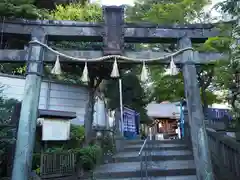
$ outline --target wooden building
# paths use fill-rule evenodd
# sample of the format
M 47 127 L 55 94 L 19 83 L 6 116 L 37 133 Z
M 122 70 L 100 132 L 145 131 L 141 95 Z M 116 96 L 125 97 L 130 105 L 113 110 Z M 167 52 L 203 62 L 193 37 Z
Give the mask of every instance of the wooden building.
M 148 116 L 152 118 L 154 121 L 153 120 L 152 130 L 152 134 L 158 136 L 162 137 L 161 136 L 165 139 L 176 137 L 178 136 L 177 130 L 178 128 L 178 121 L 180 117 L 180 110 L 178 106 L 174 103 L 170 103 L 169 102 L 165 103 L 152 103 L 148 104 L 147 108 L 147 112 Z

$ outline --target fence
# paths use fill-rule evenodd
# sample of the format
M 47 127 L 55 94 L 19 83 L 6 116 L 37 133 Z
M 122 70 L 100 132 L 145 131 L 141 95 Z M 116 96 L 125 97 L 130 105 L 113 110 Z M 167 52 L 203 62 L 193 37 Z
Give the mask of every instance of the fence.
M 213 132 L 209 130 L 207 130 L 208 139 L 209 143 L 209 147 L 213 165 L 215 176 L 216 174 L 216 179 L 223 180 L 227 180 L 232 179 L 230 180 L 235 180 L 239 179 L 240 175 L 240 143 L 238 142 L 234 139 L 225 135 L 222 133 L 217 132 Z
M 240 174 L 240 143 L 238 142 L 234 139 L 224 134 L 224 132 L 215 132 L 217 131 L 207 129 L 207 136 L 209 145 L 209 149 L 212 161 L 214 174 L 216 180 L 239 180 Z M 191 146 L 191 140 L 190 127 L 188 123 L 189 122 L 185 122 L 185 139 L 187 144 Z
M 77 162 L 77 154 L 73 152 L 54 152 L 52 153 L 42 153 L 41 156 L 40 177 L 44 179 L 45 178 L 62 177 L 66 176 L 70 176 L 76 173 L 77 165 L 76 160 Z M 94 135 L 97 136 L 97 132 L 101 132 L 101 137 L 96 137 L 101 139 L 98 144 L 100 145 L 103 151 L 103 159 L 101 159 L 105 162 L 111 161 L 112 156 L 115 151 L 115 145 L 114 132 L 110 130 L 101 129 L 95 127 L 94 129 L 96 134 Z
M 70 175 L 75 172 L 76 158 L 76 154 L 74 153 L 67 152 L 65 153 L 42 153 L 41 158 L 41 165 L 40 174 L 41 178 L 49 178 L 66 176 Z

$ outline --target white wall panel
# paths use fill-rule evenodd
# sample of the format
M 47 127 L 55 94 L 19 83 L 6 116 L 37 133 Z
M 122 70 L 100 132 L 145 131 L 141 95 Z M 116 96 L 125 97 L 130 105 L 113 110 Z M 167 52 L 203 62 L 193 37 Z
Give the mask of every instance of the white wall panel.
M 72 123 L 77 124 L 83 124 L 86 105 L 88 98 L 88 92 L 86 88 L 85 87 L 62 84 L 51 82 L 42 82 L 41 87 L 39 107 L 39 109 L 45 109 L 52 110 L 65 111 L 76 112 L 77 116 L 77 118 L 72 121 Z M 14 77 L 0 76 L 0 86 L 4 85 L 3 86 L 3 95 L 7 98 L 12 98 L 17 99 L 21 101 L 23 97 L 24 87 L 25 83 L 25 79 L 17 77 Z

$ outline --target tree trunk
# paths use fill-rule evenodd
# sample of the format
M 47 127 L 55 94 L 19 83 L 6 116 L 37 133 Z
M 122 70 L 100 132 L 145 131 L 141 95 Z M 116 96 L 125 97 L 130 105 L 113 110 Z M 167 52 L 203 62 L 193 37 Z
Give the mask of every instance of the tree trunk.
M 121 117 L 120 108 L 116 108 L 118 109 L 115 109 L 114 120 L 115 118 L 115 125 L 114 129 L 116 134 L 119 135 L 121 135 L 120 128 L 120 121 Z
M 85 142 L 87 145 L 91 141 L 92 131 L 93 116 L 94 110 L 94 101 L 95 103 L 94 96 L 94 89 L 91 88 L 89 91 L 88 98 L 88 102 L 86 108 L 85 116 L 84 119 L 85 135 Z
M 204 117 L 207 118 L 208 116 L 207 112 L 208 106 L 207 100 L 206 89 L 202 88 L 201 87 L 201 91 L 203 103 L 203 109 Z

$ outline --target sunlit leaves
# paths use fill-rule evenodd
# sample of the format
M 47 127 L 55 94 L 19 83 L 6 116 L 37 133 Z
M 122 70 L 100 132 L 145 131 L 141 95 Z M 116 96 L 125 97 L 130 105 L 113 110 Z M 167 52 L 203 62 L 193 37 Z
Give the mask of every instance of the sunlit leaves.
M 61 5 L 57 5 L 55 10 L 53 10 L 50 14 L 50 18 L 54 20 L 66 20 L 81 21 L 94 22 L 98 22 L 102 21 L 102 10 L 100 5 L 95 3 L 87 4 L 86 3 L 83 7 L 82 5 L 77 3 L 78 4 Z
M 199 17 L 199 13 L 201 13 L 203 9 L 203 7 L 209 2 L 206 0 L 163 0 L 159 2 L 160 1 L 154 0 L 138 0 L 137 2 L 136 0 L 134 7 L 130 8 L 127 9 L 127 20 L 130 21 L 143 21 L 155 23 L 160 24 L 181 24 L 186 23 L 195 19 Z

